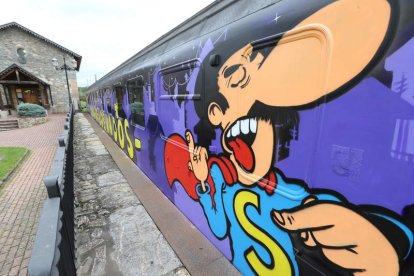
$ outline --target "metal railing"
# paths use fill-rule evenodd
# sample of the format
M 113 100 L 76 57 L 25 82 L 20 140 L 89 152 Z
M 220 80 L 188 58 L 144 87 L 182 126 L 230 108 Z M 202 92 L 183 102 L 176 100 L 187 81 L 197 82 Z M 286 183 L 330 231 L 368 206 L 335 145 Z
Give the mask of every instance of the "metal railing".
M 62 135 L 58 138 L 59 146 L 56 152 L 51 170 L 51 175 L 44 177 L 43 181 L 47 189 L 48 197 L 44 203 L 34 244 L 28 268 L 28 273 L 30 276 L 45 275 L 76 275 L 74 235 L 74 206 L 73 177 L 73 121 L 74 111 L 72 104 L 70 110 L 67 116 Z

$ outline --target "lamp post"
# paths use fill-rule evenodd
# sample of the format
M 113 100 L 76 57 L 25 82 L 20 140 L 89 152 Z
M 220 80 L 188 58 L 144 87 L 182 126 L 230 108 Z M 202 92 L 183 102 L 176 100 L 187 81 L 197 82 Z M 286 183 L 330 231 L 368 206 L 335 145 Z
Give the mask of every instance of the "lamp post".
M 66 60 L 64 56 L 63 59 L 63 65 L 59 67 L 59 63 L 57 59 L 55 58 L 52 59 L 52 63 L 56 70 L 63 70 L 65 71 L 66 81 L 67 83 L 69 107 L 69 109 L 72 102 L 72 101 L 69 84 L 68 80 L 68 76 L 67 71 L 75 71 L 76 69 L 71 67 L 66 64 Z

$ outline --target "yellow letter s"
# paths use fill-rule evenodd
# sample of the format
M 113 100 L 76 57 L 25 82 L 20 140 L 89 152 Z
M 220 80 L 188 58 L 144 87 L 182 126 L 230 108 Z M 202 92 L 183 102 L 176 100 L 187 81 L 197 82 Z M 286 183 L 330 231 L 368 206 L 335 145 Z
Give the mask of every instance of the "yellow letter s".
M 254 224 L 247 216 L 245 211 L 248 205 L 255 207 L 260 213 L 259 196 L 253 192 L 245 190 L 242 190 L 236 194 L 234 201 L 234 206 L 235 214 L 241 226 L 248 235 L 265 247 L 270 254 L 271 259 L 271 263 L 267 264 L 263 262 L 255 251 L 253 247 L 248 248 L 244 253 L 251 268 L 259 275 L 292 275 L 292 269 L 288 258 L 283 250 L 276 241 L 273 240 L 265 231 Z

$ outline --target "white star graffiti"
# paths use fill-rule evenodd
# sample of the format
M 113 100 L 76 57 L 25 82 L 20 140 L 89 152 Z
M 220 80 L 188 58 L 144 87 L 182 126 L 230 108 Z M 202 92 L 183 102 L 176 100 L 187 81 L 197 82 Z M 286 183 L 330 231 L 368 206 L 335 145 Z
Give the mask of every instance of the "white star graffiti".
M 278 13 L 276 13 L 275 18 L 274 17 L 273 22 L 274 20 L 277 25 L 278 21 L 281 16 L 278 15 Z

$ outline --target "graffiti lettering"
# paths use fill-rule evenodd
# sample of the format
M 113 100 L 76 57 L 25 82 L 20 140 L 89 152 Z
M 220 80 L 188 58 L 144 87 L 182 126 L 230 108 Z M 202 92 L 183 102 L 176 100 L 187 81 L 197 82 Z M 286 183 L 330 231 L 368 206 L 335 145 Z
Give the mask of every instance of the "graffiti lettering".
M 125 149 L 125 144 L 127 151 L 128 155 L 132 160 L 134 157 L 134 145 L 139 151 L 141 148 L 141 141 L 136 138 L 132 139 L 129 133 L 130 124 L 129 124 L 128 120 L 122 120 L 117 117 L 112 116 L 111 114 L 107 115 L 103 111 L 93 107 L 92 106 L 90 110 L 92 116 L 107 133 L 113 137 L 115 142 L 123 149 Z
M 128 120 L 125 120 L 124 123 L 125 135 L 127 142 L 127 150 L 128 154 L 131 159 L 134 157 L 134 150 L 131 139 L 128 132 L 129 128 L 129 124 Z
M 111 136 L 112 134 L 112 129 L 113 131 L 112 124 L 112 119 L 111 121 L 112 116 L 107 116 L 106 121 L 107 127 L 107 131 Z
M 118 122 L 118 130 L 119 144 L 122 149 L 126 148 L 125 147 L 125 141 L 123 125 L 121 120 L 116 121 Z
M 237 219 L 242 227 L 250 237 L 261 243 L 271 256 L 271 263 L 267 264 L 262 261 L 254 250 L 253 246 L 247 249 L 244 254 L 253 271 L 255 271 L 260 275 L 292 275 L 292 269 L 288 258 L 282 249 L 266 232 L 261 229 L 250 220 L 245 212 L 248 206 L 255 207 L 260 214 L 260 209 L 259 196 L 252 191 L 242 190 L 236 194 L 234 202 L 234 208 Z
M 113 119 L 112 117 L 113 127 L 114 135 L 113 133 L 114 141 L 117 142 L 118 140 L 118 131 L 116 122 L 117 122 L 114 117 Z

